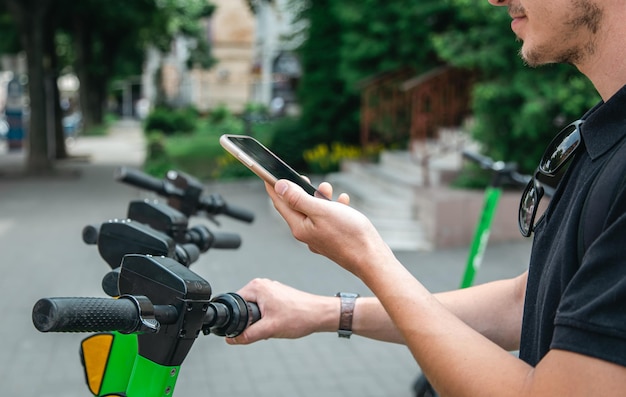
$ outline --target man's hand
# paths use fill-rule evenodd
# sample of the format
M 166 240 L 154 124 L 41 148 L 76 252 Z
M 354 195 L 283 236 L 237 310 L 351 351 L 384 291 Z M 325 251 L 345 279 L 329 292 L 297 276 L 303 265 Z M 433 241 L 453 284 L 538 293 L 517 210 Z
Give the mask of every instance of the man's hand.
M 365 255 L 371 257 L 369 263 L 377 263 L 375 259 L 378 257 L 387 259 L 393 255 L 372 224 L 364 215 L 345 204 L 349 202 L 347 195 L 341 195 L 338 201 L 322 200 L 311 196 L 294 183 L 284 180 L 279 180 L 273 187 L 265 185 L 275 207 L 287 223 L 296 239 L 306 244 L 310 250 L 326 257 L 358 276 L 365 270 L 359 267 L 367 263 L 362 260 Z M 320 186 L 320 192 L 332 197 L 332 185 L 323 182 Z M 387 260 L 382 260 L 378 263 L 384 263 Z
M 331 331 L 336 331 L 339 323 L 340 302 L 338 298 L 315 295 L 300 291 L 275 281 L 264 279 L 254 279 L 237 292 L 247 301 L 256 302 L 261 312 L 261 319 L 250 326 L 240 335 L 235 338 L 226 338 L 228 344 L 249 344 L 263 339 L 274 338 L 281 338 L 296 339 L 316 332 Z

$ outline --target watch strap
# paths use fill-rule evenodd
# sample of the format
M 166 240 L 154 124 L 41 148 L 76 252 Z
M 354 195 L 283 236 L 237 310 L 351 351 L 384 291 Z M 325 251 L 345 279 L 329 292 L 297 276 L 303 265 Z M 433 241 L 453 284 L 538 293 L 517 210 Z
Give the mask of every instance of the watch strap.
M 351 293 L 340 292 L 335 295 L 340 298 L 340 318 L 338 330 L 338 336 L 341 338 L 349 338 L 352 334 L 352 324 L 353 318 L 356 299 L 359 297 L 359 294 Z

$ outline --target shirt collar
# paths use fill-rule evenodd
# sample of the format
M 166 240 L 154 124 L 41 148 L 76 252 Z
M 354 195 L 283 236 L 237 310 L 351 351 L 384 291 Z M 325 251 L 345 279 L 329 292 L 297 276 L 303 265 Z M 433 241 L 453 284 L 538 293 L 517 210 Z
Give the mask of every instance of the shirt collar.
M 594 160 L 608 151 L 622 139 L 626 134 L 626 85 L 606 102 L 602 101 L 592 108 L 582 117 L 585 121 L 581 126 L 581 134 L 584 145 L 591 159 Z

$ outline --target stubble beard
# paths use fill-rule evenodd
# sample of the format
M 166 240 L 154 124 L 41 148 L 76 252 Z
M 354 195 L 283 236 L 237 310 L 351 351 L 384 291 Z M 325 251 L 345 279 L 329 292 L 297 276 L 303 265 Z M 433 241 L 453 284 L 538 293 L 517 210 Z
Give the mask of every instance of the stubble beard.
M 595 54 L 596 50 L 596 34 L 599 30 L 603 17 L 602 9 L 596 4 L 589 0 L 574 0 L 572 7 L 572 13 L 570 19 L 563 23 L 561 29 L 561 40 L 551 40 L 547 43 L 542 44 L 526 49 L 523 46 L 518 53 L 528 66 L 533 67 L 553 63 L 560 63 L 579 64 Z M 575 44 L 569 44 L 564 46 L 560 43 L 576 42 L 575 38 L 585 34 L 588 38 L 586 42 Z
M 592 55 L 595 51 L 595 46 L 587 46 L 586 50 L 581 46 L 575 46 L 562 49 L 557 52 L 553 46 L 548 45 L 531 48 L 525 51 L 523 47 L 519 51 L 520 56 L 528 66 L 533 67 L 549 64 L 565 63 L 575 65 L 581 63 L 584 58 Z

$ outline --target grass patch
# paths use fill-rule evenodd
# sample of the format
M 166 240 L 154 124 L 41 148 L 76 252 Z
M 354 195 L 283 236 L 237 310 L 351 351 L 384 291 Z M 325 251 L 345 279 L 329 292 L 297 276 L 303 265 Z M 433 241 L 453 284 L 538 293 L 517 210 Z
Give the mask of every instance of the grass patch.
M 110 113 L 104 115 L 103 123 L 81 131 L 83 136 L 105 136 L 108 132 L 109 129 L 114 122 L 118 120 L 119 117 Z
M 271 137 L 272 129 L 270 123 L 259 123 L 247 125 L 242 119 L 231 115 L 226 115 L 222 117 L 200 117 L 194 120 L 195 128 L 190 132 L 177 132 L 147 131 L 148 143 L 148 154 L 144 167 L 144 171 L 158 178 L 162 178 L 168 170 L 175 170 L 187 173 L 201 180 L 228 179 L 233 179 L 252 175 L 250 171 L 219 145 L 219 139 L 222 134 L 250 134 L 266 144 Z

